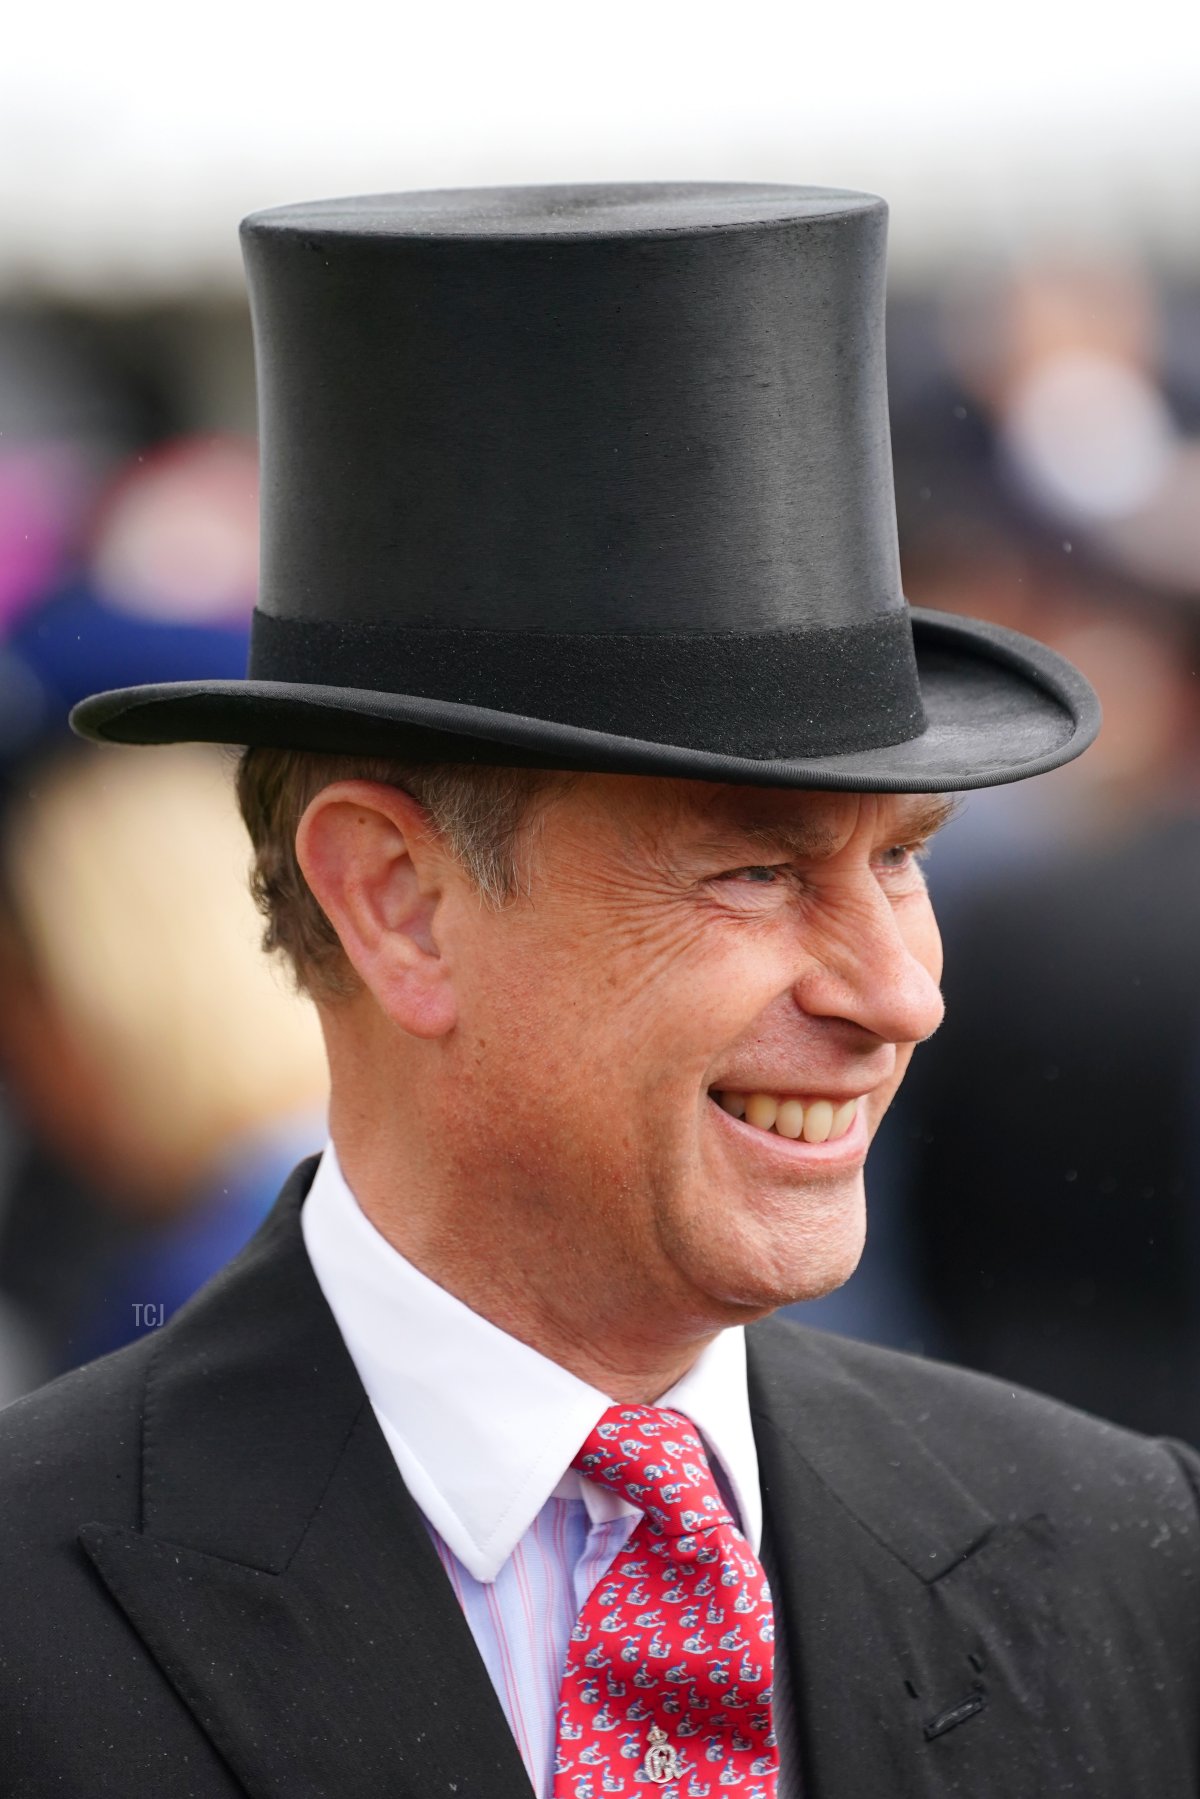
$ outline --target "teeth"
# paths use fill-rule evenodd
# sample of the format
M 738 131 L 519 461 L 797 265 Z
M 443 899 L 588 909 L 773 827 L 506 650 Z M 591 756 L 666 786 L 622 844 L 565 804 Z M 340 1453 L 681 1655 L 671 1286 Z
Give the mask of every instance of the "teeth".
M 857 1117 L 859 1098 L 854 1098 L 837 1107 L 829 1100 L 817 1098 L 805 1101 L 758 1092 L 747 1094 L 722 1090 L 713 1096 L 727 1113 L 765 1131 L 773 1131 L 786 1138 L 816 1144 L 837 1139 L 846 1134 Z
M 793 1140 L 798 1140 L 801 1136 L 804 1126 L 804 1107 L 800 1101 L 793 1099 L 787 1099 L 779 1107 L 775 1123 L 777 1133 Z
M 835 1139 L 845 1134 L 853 1123 L 857 1114 L 858 1099 L 851 1099 L 833 1112 L 832 1126 L 829 1134 L 831 1138 Z
M 828 1100 L 817 1100 L 807 1108 L 804 1123 L 804 1141 L 814 1144 L 826 1141 L 831 1136 L 833 1117 L 833 1107 Z
M 745 1114 L 746 1122 L 765 1131 L 772 1129 L 776 1122 L 778 1111 L 778 1103 L 772 1096 L 760 1093 L 755 1093 L 747 1096 Z

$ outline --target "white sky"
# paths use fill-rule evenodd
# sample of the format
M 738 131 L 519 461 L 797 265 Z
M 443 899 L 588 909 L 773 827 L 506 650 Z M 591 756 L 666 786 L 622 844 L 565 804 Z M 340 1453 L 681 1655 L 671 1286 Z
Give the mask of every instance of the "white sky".
M 868 187 L 890 199 L 894 266 L 1047 236 L 1122 244 L 1200 266 L 1200 5 L 1147 0 L 1135 7 L 1071 0 L 895 0 L 813 6 L 634 0 L 423 0 L 420 6 L 329 0 L 319 7 L 211 0 L 191 8 L 151 0 L 17 1 L 6 22 L 0 74 L 0 286 L 46 283 L 93 288 L 239 282 L 235 222 L 255 206 L 345 192 L 486 182 L 674 177 L 756 178 Z

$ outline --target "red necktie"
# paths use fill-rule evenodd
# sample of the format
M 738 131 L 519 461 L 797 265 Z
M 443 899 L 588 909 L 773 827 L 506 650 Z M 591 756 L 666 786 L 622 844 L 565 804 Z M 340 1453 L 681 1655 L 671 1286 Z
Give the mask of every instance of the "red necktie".
M 601 1799 L 605 1794 L 634 1796 L 659 1787 L 664 1799 L 698 1799 L 740 1787 L 742 1799 L 775 1799 L 778 1762 L 771 1716 L 774 1623 L 770 1592 L 761 1564 L 724 1505 L 695 1427 L 680 1413 L 649 1406 L 610 1406 L 573 1460 L 576 1469 L 637 1505 L 644 1515 L 588 1599 L 572 1632 L 560 1700 L 553 1799 Z

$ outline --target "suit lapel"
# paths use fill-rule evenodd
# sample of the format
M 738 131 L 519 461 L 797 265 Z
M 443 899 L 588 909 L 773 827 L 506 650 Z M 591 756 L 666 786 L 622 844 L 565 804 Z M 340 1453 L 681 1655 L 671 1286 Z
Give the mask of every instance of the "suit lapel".
M 529 1799 L 530 1786 L 499 1703 L 419 1513 L 405 1488 L 307 1260 L 298 1214 L 314 1163 L 294 1174 L 267 1222 L 241 1256 L 163 1331 L 149 1377 L 144 1407 L 141 1529 L 88 1522 L 79 1537 L 110 1592 L 253 1799 L 354 1794 L 357 1799 L 423 1799 L 432 1792 L 456 1793 L 459 1799 Z
M 796 1714 L 795 1726 L 806 1799 L 932 1799 L 969 1792 L 973 1799 L 1008 1799 L 1041 1791 L 1045 1662 L 1053 1628 L 1047 1600 L 1052 1549 L 1044 1520 L 997 1521 L 844 1364 L 819 1335 L 774 1322 L 750 1332 L 751 1393 L 767 1524 L 764 1558 L 775 1584 Z

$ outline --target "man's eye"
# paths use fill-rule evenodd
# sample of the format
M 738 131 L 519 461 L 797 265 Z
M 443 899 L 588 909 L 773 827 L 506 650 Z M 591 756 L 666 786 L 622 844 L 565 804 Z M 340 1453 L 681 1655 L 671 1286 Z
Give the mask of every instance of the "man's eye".
M 762 884 L 770 884 L 776 882 L 784 872 L 780 867 L 767 865 L 752 865 L 729 871 L 717 878 L 721 880 Z
M 878 860 L 890 871 L 901 871 L 923 860 L 927 852 L 927 844 L 922 843 L 892 846 L 881 852 Z

